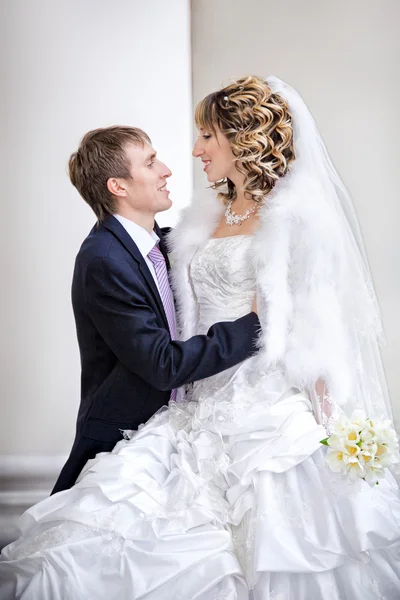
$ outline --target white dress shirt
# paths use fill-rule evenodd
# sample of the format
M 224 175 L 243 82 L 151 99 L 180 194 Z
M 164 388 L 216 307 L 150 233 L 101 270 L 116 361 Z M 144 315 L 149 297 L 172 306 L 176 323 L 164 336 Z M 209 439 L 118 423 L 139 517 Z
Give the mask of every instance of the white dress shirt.
M 147 255 L 159 241 L 157 234 L 153 231 L 150 233 L 142 227 L 130 220 L 117 214 L 112 215 L 118 220 L 125 229 L 135 243 L 146 262 L 158 289 L 159 289 L 158 282 L 153 264 Z

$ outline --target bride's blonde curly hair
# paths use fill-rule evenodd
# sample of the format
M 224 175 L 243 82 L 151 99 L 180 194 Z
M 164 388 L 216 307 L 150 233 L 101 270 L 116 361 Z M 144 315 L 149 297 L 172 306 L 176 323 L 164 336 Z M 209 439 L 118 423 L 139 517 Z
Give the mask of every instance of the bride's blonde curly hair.
M 198 105 L 195 112 L 196 125 L 215 134 L 218 128 L 228 139 L 235 157 L 236 168 L 245 175 L 244 190 L 254 201 L 262 201 L 265 195 L 269 193 L 277 181 L 287 173 L 290 164 L 295 158 L 293 139 L 292 119 L 286 100 L 277 94 L 273 93 L 265 80 L 256 76 L 248 76 L 240 79 L 216 92 L 209 94 Z M 213 184 L 214 190 L 224 187 L 226 191 L 219 193 L 220 200 L 227 202 L 236 198 L 236 190 L 234 184 L 228 178 Z

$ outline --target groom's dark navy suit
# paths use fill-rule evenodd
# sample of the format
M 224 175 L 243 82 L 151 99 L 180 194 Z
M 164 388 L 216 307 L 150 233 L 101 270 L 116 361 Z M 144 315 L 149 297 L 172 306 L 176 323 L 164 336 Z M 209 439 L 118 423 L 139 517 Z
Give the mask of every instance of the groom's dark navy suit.
M 161 407 L 168 403 L 171 389 L 213 375 L 238 363 L 253 354 L 260 324 L 255 313 L 251 313 L 231 323 L 226 322 L 213 325 L 206 335 L 195 336 L 186 341 L 171 341 L 168 324 L 158 289 L 143 257 L 131 237 L 117 219 L 110 215 L 103 224 L 94 228 L 84 242 L 77 256 L 72 285 L 72 298 L 82 365 L 81 386 L 81 400 L 77 421 L 76 436 L 71 453 L 57 481 L 53 493 L 69 488 L 74 484 L 85 463 L 99 452 L 110 451 L 122 437 L 121 429 L 135 429 L 146 421 Z M 161 231 L 156 225 L 155 230 L 160 239 L 160 249 L 168 261 Z

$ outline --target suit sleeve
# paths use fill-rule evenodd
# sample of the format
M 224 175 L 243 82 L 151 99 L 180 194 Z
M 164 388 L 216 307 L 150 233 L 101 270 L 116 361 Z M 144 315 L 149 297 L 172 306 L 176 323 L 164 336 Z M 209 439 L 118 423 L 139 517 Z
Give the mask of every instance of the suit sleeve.
M 156 388 L 165 391 L 214 375 L 241 362 L 256 352 L 256 344 L 260 329 L 260 325 L 257 315 L 253 312 L 233 322 L 223 322 L 213 325 L 206 335 L 197 335 L 186 341 L 172 341 L 168 330 L 157 325 L 157 318 L 154 311 L 146 300 L 147 290 L 140 280 L 132 277 L 132 271 L 124 264 L 108 258 L 94 258 L 88 266 L 86 277 L 86 293 L 90 315 L 96 328 L 121 363 Z

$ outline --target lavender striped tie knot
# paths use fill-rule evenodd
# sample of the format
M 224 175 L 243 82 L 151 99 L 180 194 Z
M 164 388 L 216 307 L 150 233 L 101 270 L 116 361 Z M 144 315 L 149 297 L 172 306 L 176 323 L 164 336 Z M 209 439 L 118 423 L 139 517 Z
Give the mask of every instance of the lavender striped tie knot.
M 160 295 L 165 312 L 172 340 L 175 339 L 176 335 L 175 312 L 173 296 L 169 282 L 167 269 L 165 259 L 157 244 L 156 244 L 148 254 L 148 257 L 153 264 L 156 275 Z M 171 400 L 175 400 L 176 396 L 176 390 L 172 390 L 170 398 Z

